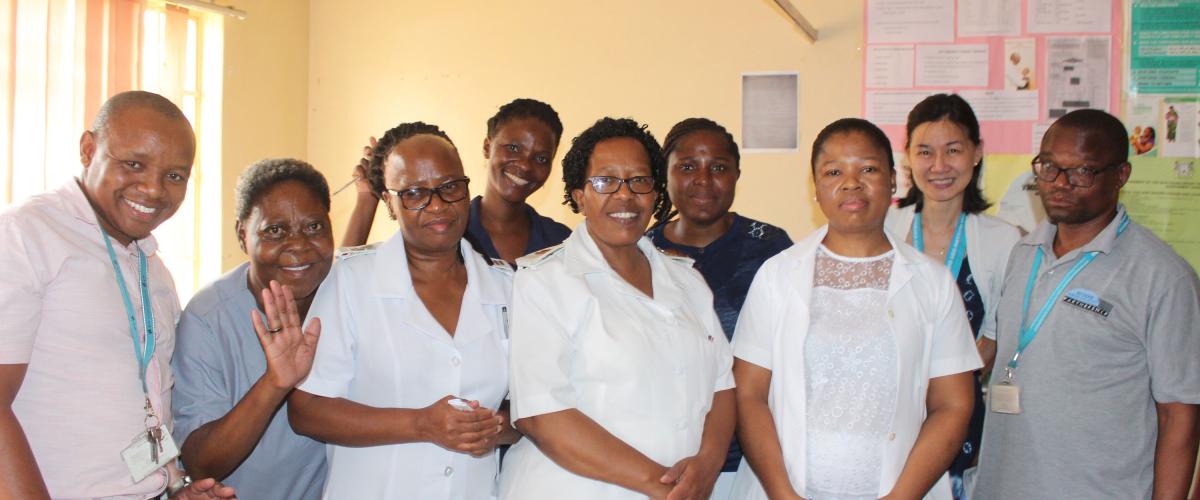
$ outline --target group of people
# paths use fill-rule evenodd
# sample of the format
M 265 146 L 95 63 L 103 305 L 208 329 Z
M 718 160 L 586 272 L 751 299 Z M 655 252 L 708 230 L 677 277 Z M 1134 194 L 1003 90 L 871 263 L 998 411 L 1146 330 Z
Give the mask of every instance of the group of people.
M 1126 131 L 1118 119 L 1096 109 L 1070 112 L 1049 129 L 1031 165 L 1048 218 L 1029 235 L 983 212 L 989 205 L 980 188 L 984 141 L 971 107 L 957 95 L 931 95 L 909 113 L 904 150 L 914 187 L 896 202 L 896 167 L 888 137 L 869 121 L 848 117 L 827 125 L 813 141 L 810 171 L 815 201 L 829 223 L 796 243 L 780 228 L 730 211 L 741 172 L 738 145 L 725 127 L 703 117 L 682 120 L 660 141 L 633 119 L 602 118 L 577 135 L 562 158 L 563 201 L 584 220 L 572 229 L 539 214 L 525 200 L 548 180 L 564 129 L 556 111 L 538 100 L 514 99 L 488 120 L 482 151 L 488 169 L 482 196 L 472 197 L 459 148 L 439 127 L 423 122 L 401 123 L 370 142 L 358 167 L 358 198 L 340 250 L 335 250 L 328 183 L 312 165 L 292 158 L 259 160 L 240 175 L 236 190 L 236 237 L 248 260 L 203 289 L 182 309 L 150 232 L 178 208 L 186 190 L 195 148 L 192 129 L 176 106 L 158 95 L 134 91 L 107 100 L 80 143 L 81 176 L 0 215 L 0 498 L 247 498 L 578 499 L 1185 498 L 1195 464 L 1200 393 L 1200 279 L 1183 259 L 1128 215 L 1117 200 L 1130 172 Z M 385 242 L 364 246 L 379 201 L 399 227 Z

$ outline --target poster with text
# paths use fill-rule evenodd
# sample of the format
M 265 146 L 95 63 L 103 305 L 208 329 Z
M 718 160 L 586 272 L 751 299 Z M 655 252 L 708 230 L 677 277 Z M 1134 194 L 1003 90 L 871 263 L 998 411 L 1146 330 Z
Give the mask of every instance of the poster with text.
M 1130 68 L 1129 89 L 1131 93 L 1172 94 L 1200 94 L 1200 0 L 1133 0 L 1131 7 L 1130 40 Z

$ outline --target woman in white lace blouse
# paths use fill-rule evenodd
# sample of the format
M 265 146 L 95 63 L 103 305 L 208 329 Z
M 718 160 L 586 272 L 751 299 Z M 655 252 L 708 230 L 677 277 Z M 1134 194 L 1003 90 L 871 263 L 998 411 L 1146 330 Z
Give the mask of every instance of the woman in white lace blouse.
M 749 467 L 739 467 L 733 499 L 810 499 L 951 498 L 945 471 L 962 443 L 973 406 L 972 372 L 981 365 L 955 282 L 944 267 L 885 232 L 883 224 L 896 183 L 890 143 L 881 129 L 862 119 L 842 119 L 827 126 L 814 141 L 812 161 L 816 200 L 830 223 L 765 263 L 754 280 L 737 326 L 734 346 L 740 438 Z

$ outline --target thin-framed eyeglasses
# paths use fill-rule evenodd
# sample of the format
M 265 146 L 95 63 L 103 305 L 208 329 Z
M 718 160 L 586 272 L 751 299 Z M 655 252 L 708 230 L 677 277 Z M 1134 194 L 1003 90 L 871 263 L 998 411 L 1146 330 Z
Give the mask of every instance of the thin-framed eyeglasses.
M 594 191 L 600 194 L 611 194 L 617 192 L 622 184 L 627 185 L 630 191 L 635 194 L 647 194 L 655 191 L 656 185 L 655 179 L 651 176 L 637 176 L 624 179 L 611 176 L 593 176 L 586 179 L 591 185 Z
M 1035 156 L 1031 162 L 1032 171 L 1037 178 L 1044 182 L 1055 182 L 1062 173 L 1066 173 L 1068 182 L 1071 186 L 1083 188 L 1091 187 L 1095 181 L 1095 175 L 1123 163 L 1119 163 L 1101 167 L 1094 167 L 1086 165 L 1070 168 L 1064 168 L 1049 160 Z
M 465 199 L 468 195 L 468 189 L 469 177 L 464 177 L 459 179 L 448 181 L 434 188 L 412 187 L 401 190 L 385 189 L 385 191 L 398 198 L 403 208 L 409 210 L 420 210 L 425 208 L 432 202 L 432 198 L 435 193 L 445 204 L 454 203 Z

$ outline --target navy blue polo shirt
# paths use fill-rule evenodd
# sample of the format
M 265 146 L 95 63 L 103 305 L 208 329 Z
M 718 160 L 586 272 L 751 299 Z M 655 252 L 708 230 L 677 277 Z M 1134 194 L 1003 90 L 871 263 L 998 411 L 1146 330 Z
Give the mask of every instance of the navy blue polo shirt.
M 542 249 L 560 244 L 571 234 L 571 229 L 565 225 L 539 214 L 530 206 L 526 203 L 525 208 L 531 222 L 530 234 L 524 254 L 526 255 Z M 477 249 L 482 251 L 489 257 L 495 259 L 501 258 L 493 243 L 492 239 L 482 224 L 480 213 L 482 196 L 478 196 L 471 200 L 467 233 L 478 245 Z
M 766 260 L 793 245 L 792 241 L 784 230 L 775 226 L 735 214 L 732 226 L 720 237 L 703 248 L 677 244 L 667 239 L 663 232 L 664 225 L 655 226 L 647 234 L 658 248 L 668 251 L 675 251 L 694 259 L 694 267 L 700 272 L 713 293 L 715 310 L 727 338 L 731 339 L 742 307 L 752 281 L 759 268 Z M 732 442 L 722 472 L 736 471 L 742 455 L 736 438 Z

